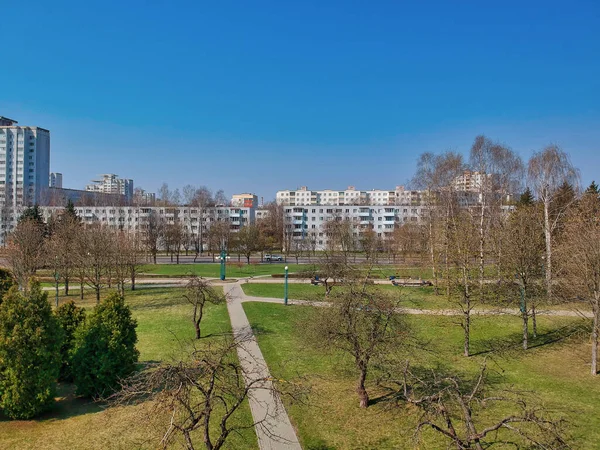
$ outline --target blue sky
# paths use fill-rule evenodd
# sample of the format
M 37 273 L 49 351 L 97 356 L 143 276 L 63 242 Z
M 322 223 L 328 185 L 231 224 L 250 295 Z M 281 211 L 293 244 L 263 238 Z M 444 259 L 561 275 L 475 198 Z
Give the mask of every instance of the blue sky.
M 201 2 L 183 1 L 25 1 L 0 3 L 0 114 L 18 120 L 23 125 L 39 125 L 52 131 L 51 170 L 63 172 L 65 187 L 81 188 L 99 173 L 114 172 L 153 192 L 163 181 L 176 188 L 188 183 L 224 189 L 227 194 L 250 191 L 271 200 L 277 190 L 307 185 L 313 189 L 356 187 L 361 189 L 392 188 L 411 179 L 418 154 L 424 151 L 458 150 L 467 154 L 475 135 L 483 133 L 510 146 L 525 158 L 548 143 L 561 144 L 581 170 L 584 184 L 600 179 L 600 4 L 593 1 L 512 1 L 496 2 L 466 1 L 238 1 Z

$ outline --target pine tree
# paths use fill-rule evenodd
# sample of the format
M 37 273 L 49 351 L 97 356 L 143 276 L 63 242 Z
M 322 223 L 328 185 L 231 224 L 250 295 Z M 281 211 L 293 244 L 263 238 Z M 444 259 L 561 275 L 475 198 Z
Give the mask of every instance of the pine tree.
M 32 282 L 28 294 L 23 295 L 13 286 L 0 306 L 0 408 L 8 417 L 16 419 L 29 419 L 46 410 L 55 401 L 56 383 L 60 368 L 60 348 L 63 336 L 61 328 L 53 314 L 46 293 L 42 292 L 39 282 Z
M 588 188 L 586 189 L 585 194 L 593 194 L 597 196 L 600 194 L 600 192 L 598 186 L 595 182 L 596 181 L 592 181 L 592 182 Z
M 534 202 L 534 198 L 532 193 L 529 187 L 527 187 L 523 194 L 522 193 L 520 197 L 517 206 L 529 206 L 533 204 Z
M 134 372 L 139 353 L 135 347 L 137 340 L 136 328 L 138 323 L 132 318 L 130 308 L 125 305 L 123 297 L 117 294 L 113 293 L 99 304 L 88 318 L 83 326 L 78 328 L 75 334 L 75 340 L 72 351 L 71 366 L 74 381 L 79 395 L 91 397 L 101 397 L 109 394 L 119 387 L 119 381 Z

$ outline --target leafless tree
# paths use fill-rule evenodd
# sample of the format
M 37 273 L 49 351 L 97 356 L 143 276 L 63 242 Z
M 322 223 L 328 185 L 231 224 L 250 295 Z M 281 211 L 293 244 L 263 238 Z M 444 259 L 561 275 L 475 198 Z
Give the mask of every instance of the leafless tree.
M 397 349 L 406 337 L 406 328 L 398 311 L 398 296 L 388 295 L 374 287 L 364 283 L 346 285 L 335 294 L 329 297 L 330 307 L 324 308 L 314 308 L 306 323 L 301 326 L 315 346 L 330 349 L 340 350 L 353 358 L 357 377 L 356 391 L 358 395 L 360 407 L 367 408 L 369 404 L 369 396 L 366 386 L 367 376 L 373 364 L 393 349 Z
M 170 364 L 162 364 L 139 373 L 124 382 L 122 390 L 110 398 L 112 404 L 127 405 L 150 401 L 154 407 L 151 418 L 155 423 L 157 418 L 165 418 L 166 430 L 159 444 L 163 448 L 170 448 L 179 438 L 183 437 L 185 449 L 192 450 L 201 446 L 208 450 L 217 450 L 224 447 L 229 436 L 244 429 L 258 426 L 275 438 L 285 439 L 273 434 L 270 424 L 280 411 L 269 411 L 269 416 L 253 424 L 242 424 L 235 418 L 239 409 L 255 390 L 270 391 L 274 396 L 285 395 L 295 396 L 291 383 L 286 383 L 285 393 L 274 380 L 250 371 L 237 361 L 236 351 L 241 342 L 235 342 L 230 338 L 224 338 L 218 342 L 213 342 L 200 349 L 196 349 L 184 360 Z M 194 435 L 198 430 L 202 444 L 195 442 Z
M 259 228 L 253 224 L 249 224 L 249 225 L 242 227 L 237 234 L 237 246 L 241 254 L 245 256 L 249 265 L 250 263 L 250 258 L 252 254 L 260 249 L 260 240 L 261 238 Z
M 448 259 L 442 255 L 447 252 L 448 241 L 444 238 L 449 221 L 450 208 L 456 200 L 453 185 L 454 181 L 463 171 L 465 166 L 461 155 L 453 152 L 446 152 L 440 155 L 435 155 L 431 153 L 423 153 L 419 158 L 417 165 L 417 171 L 413 180 L 415 187 L 424 190 L 425 208 L 424 215 L 421 219 L 428 229 L 428 243 L 433 280 L 436 292 L 438 292 L 440 265 Z
M 274 202 L 265 205 L 265 209 L 268 211 L 266 217 L 258 221 L 257 225 L 260 229 L 263 240 L 265 246 L 265 250 L 270 251 L 283 248 L 283 241 L 285 225 L 284 221 L 285 217 L 285 207 Z
M 597 193 L 585 193 L 582 198 L 577 208 L 571 213 L 557 248 L 559 281 L 560 293 L 563 298 L 587 303 L 592 310 L 591 355 L 591 373 L 596 376 L 598 372 L 598 345 L 600 330 L 600 204 Z
M 105 287 L 114 268 L 114 261 L 115 245 L 113 232 L 108 227 L 97 225 L 87 226 L 81 235 L 78 251 L 80 260 L 84 269 L 85 283 L 89 286 L 94 289 L 97 304 L 100 302 L 101 289 Z
M 195 276 L 191 276 L 186 286 L 184 297 L 193 307 L 192 321 L 194 325 L 196 339 L 200 339 L 201 335 L 201 322 L 204 312 L 204 308 L 207 303 L 217 304 L 225 302 L 226 298 L 209 285 L 207 281 L 202 278 Z
M 521 296 L 520 305 L 520 310 L 523 323 L 523 348 L 528 349 L 529 321 L 530 316 L 534 321 L 534 338 L 537 334 L 536 314 L 536 299 L 539 295 L 540 287 L 537 283 L 542 275 L 541 258 L 544 252 L 544 235 L 539 225 L 542 213 L 537 204 L 527 206 L 519 206 L 509 217 L 504 231 L 506 235 L 504 249 L 502 253 L 502 263 L 505 273 L 505 277 L 508 281 L 507 286 L 512 286 L 512 278 L 516 277 L 521 292 L 508 292 L 509 297 L 517 299 Z
M 78 219 L 73 217 L 69 214 L 63 213 L 56 221 L 53 227 L 53 231 L 47 243 L 47 257 L 49 264 L 53 266 L 60 277 L 64 282 L 64 286 L 65 295 L 69 296 L 69 283 L 76 270 L 77 259 L 74 253 L 77 247 L 77 240 L 82 231 L 82 226 Z
M 28 288 L 30 278 L 35 275 L 36 271 L 41 268 L 44 262 L 44 227 L 34 219 L 27 219 L 19 222 L 14 230 L 10 235 L 7 250 L 7 259 L 12 272 L 20 288 L 24 290 Z
M 549 145 L 541 151 L 534 154 L 530 159 L 528 165 L 528 175 L 529 183 L 537 197 L 543 203 L 544 218 L 543 227 L 545 238 L 546 251 L 545 258 L 546 284 L 548 296 L 552 299 L 552 278 L 553 274 L 552 241 L 552 234 L 565 211 L 555 211 L 554 220 L 551 222 L 551 203 L 553 196 L 561 185 L 566 182 L 577 187 L 579 183 L 579 172 L 571 163 L 568 155 L 556 145 Z
M 227 206 L 229 203 L 229 201 L 225 195 L 224 191 L 223 190 L 219 190 L 215 193 L 214 197 L 214 201 L 216 205 Z
M 142 226 L 143 235 L 143 243 L 147 251 L 149 252 L 153 259 L 155 265 L 160 243 L 164 232 L 164 224 L 154 210 L 149 210 L 148 216 L 145 222 Z
M 464 356 L 470 356 L 470 341 L 472 317 L 472 311 L 476 304 L 478 284 L 473 282 L 478 278 L 476 274 L 477 270 L 475 264 L 478 247 L 477 218 L 471 210 L 453 207 L 447 229 L 447 262 L 446 277 L 448 285 L 448 293 L 451 300 L 455 302 L 462 314 L 460 324 L 464 332 L 464 342 L 463 349 Z
M 520 191 L 520 183 L 523 177 L 523 164 L 519 156 L 506 146 L 493 142 L 487 137 L 480 135 L 475 138 L 470 155 L 470 167 L 479 173 L 479 182 L 476 187 L 478 194 L 475 205 L 470 206 L 477 209 L 479 214 L 478 222 L 479 250 L 479 278 L 480 290 L 483 296 L 484 288 L 485 268 L 490 240 L 490 236 L 493 232 L 493 225 L 500 222 L 493 219 L 498 217 L 502 212 L 500 208 L 506 196 Z
M 165 249 L 171 258 L 171 262 L 173 262 L 173 254 L 176 258 L 176 263 L 179 264 L 179 258 L 181 250 L 182 243 L 184 238 L 184 234 L 183 225 L 179 221 L 175 220 L 175 221 L 165 224 L 164 228 L 163 237 L 162 241 Z
M 418 376 L 411 372 L 407 363 L 403 376 L 402 397 L 408 402 L 418 407 L 423 412 L 416 431 L 418 435 L 426 429 L 430 429 L 446 438 L 452 446 L 459 450 L 490 448 L 496 444 L 505 444 L 512 448 L 566 449 L 570 447 L 564 437 L 564 421 L 551 417 L 549 413 L 540 407 L 530 406 L 523 393 L 507 390 L 493 391 L 486 386 L 487 377 L 485 364 L 473 382 L 467 382 L 454 375 L 440 375 L 433 371 Z

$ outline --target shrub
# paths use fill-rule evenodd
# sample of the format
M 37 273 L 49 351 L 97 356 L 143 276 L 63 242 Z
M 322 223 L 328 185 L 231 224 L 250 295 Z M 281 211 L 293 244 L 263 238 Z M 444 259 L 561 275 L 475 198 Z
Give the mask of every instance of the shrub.
M 71 368 L 70 355 L 73 345 L 75 333 L 77 329 L 85 320 L 85 312 L 83 308 L 77 307 L 72 300 L 63 304 L 56 310 L 55 314 L 59 324 L 63 331 L 64 339 L 60 351 L 62 364 L 60 370 L 59 380 L 64 381 L 72 381 L 73 379 Z
M 109 394 L 119 387 L 119 381 L 134 372 L 139 353 L 135 347 L 137 341 L 136 328 L 136 321 L 132 319 L 129 307 L 125 305 L 123 297 L 113 293 L 99 304 L 81 327 L 77 329 L 71 355 L 71 368 L 78 395 L 93 397 L 102 397 Z
M 60 347 L 62 343 L 62 331 L 52 312 L 46 293 L 42 292 L 39 282 L 32 282 L 28 293 L 24 296 L 14 287 L 9 291 L 0 307 L 0 407 L 7 416 L 16 419 L 29 419 L 41 413 L 53 403 L 56 389 L 56 381 L 60 368 Z
M 16 285 L 15 279 L 10 271 L 4 268 L 0 268 L 0 305 L 3 298 L 12 286 Z

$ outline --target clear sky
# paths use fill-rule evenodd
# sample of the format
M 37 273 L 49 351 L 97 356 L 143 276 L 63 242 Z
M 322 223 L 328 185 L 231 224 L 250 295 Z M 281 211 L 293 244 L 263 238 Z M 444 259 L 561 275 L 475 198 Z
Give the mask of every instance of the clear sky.
M 154 192 L 164 180 L 173 188 L 189 183 L 224 189 L 228 194 L 251 191 L 270 200 L 278 189 L 294 189 L 304 184 L 313 189 L 342 189 L 351 184 L 360 189 L 391 188 L 412 178 L 417 156 L 424 151 L 458 150 L 467 154 L 475 135 L 483 133 L 512 147 L 525 158 L 548 143 L 561 144 L 581 170 L 583 182 L 600 181 L 600 4 L 596 1 L 330 1 L 324 0 L 274 1 L 49 1 L 0 1 L 0 115 L 52 130 L 51 170 L 64 173 L 64 187 L 81 188 L 99 173 L 115 173 L 134 180 L 135 185 Z

